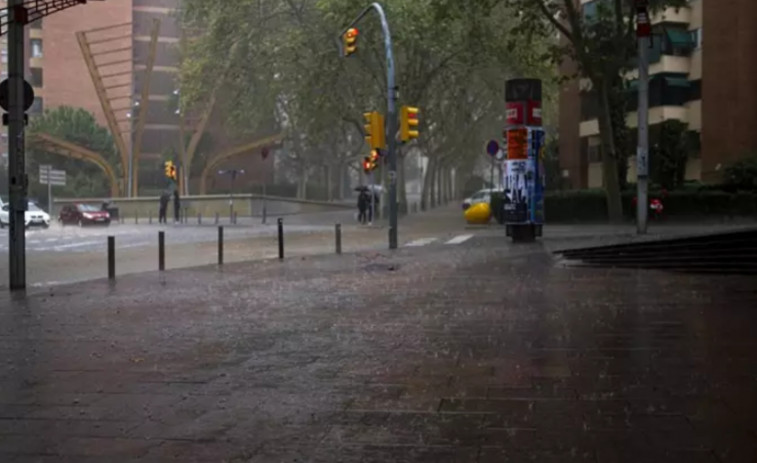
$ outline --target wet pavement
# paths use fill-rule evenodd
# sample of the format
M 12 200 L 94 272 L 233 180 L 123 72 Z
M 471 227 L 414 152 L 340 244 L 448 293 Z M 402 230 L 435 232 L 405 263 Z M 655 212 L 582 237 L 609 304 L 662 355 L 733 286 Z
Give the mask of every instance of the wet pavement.
M 757 462 L 757 336 L 757 286 L 753 278 L 679 275 L 652 271 L 560 268 L 548 251 L 574 241 L 570 236 L 515 246 L 496 234 L 483 234 L 454 246 L 424 246 L 382 251 L 235 264 L 120 277 L 114 285 L 101 281 L 31 291 L 25 299 L 0 294 L 0 462 L 118 462 L 122 461 L 295 462 L 734 462 Z

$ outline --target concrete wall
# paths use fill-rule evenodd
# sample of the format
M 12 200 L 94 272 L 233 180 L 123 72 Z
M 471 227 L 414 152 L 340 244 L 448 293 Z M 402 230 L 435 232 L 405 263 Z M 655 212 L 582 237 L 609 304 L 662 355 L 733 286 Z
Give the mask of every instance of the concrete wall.
M 233 195 L 233 210 L 240 216 L 262 216 L 263 204 L 266 204 L 267 215 L 271 216 L 340 211 L 355 208 L 352 204 L 311 201 L 277 197 L 246 194 L 248 195 Z M 188 196 L 181 199 L 181 209 L 188 208 L 187 215 L 195 218 L 199 213 L 204 217 L 214 217 L 216 213 L 223 217 L 228 217 L 230 213 L 230 199 L 228 195 L 206 195 L 204 196 Z M 120 215 L 127 217 L 147 217 L 151 215 L 157 219 L 159 206 L 159 197 L 141 197 L 139 198 L 117 198 L 111 200 L 113 205 L 118 208 Z M 54 199 L 54 208 L 53 217 L 57 215 L 63 205 L 68 204 L 82 203 L 100 205 L 107 199 L 100 198 L 91 198 L 89 199 Z M 173 201 L 169 205 L 169 216 L 173 216 Z

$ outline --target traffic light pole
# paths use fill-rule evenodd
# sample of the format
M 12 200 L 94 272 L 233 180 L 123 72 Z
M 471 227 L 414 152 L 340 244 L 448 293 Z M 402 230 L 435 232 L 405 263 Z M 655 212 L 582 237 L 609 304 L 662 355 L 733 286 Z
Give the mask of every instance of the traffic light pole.
M 8 56 L 9 94 L 8 134 L 9 156 L 9 175 L 10 179 L 9 190 L 9 275 L 10 290 L 15 291 L 26 289 L 25 227 L 25 212 L 27 208 L 27 178 L 25 166 L 24 127 L 24 44 L 24 27 L 27 11 L 23 4 L 24 0 L 9 0 L 10 20 L 8 26 Z
M 390 29 L 382 6 L 378 3 L 373 3 L 354 19 L 339 36 L 341 37 L 373 9 L 379 15 L 384 37 L 384 42 L 387 64 L 387 128 L 389 170 L 388 174 L 389 180 L 389 249 L 396 249 L 398 245 L 398 216 L 397 193 L 397 155 L 396 150 L 397 142 L 396 138 L 397 126 L 395 68 Z M 342 41 L 339 40 L 340 52 L 343 57 Z

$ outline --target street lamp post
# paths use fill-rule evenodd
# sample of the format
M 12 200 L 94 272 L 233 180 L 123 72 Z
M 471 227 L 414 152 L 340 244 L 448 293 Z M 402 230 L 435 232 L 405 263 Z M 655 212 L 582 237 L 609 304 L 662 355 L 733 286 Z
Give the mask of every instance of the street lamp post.
M 344 56 L 341 39 L 347 31 L 355 25 L 373 9 L 379 16 L 384 38 L 384 45 L 386 58 L 387 76 L 387 128 L 389 173 L 389 249 L 396 249 L 398 245 L 398 221 L 397 198 L 397 157 L 396 148 L 397 118 L 396 109 L 397 89 L 395 83 L 395 66 L 390 29 L 382 6 L 378 3 L 373 3 L 363 11 L 342 32 L 338 41 L 341 55 Z
M 232 221 L 234 216 L 233 213 L 233 209 L 234 183 L 237 175 L 245 173 L 244 169 L 230 169 L 228 170 L 219 170 L 218 173 L 220 175 L 230 175 L 230 190 L 229 197 L 230 217 L 230 221 Z
M 637 17 L 638 63 L 639 74 L 638 81 L 638 137 L 637 160 L 637 234 L 647 234 L 648 196 L 649 154 L 648 143 L 648 114 L 649 102 L 648 98 L 649 84 L 649 63 L 648 50 L 650 45 L 651 27 L 647 9 L 649 0 L 636 0 Z

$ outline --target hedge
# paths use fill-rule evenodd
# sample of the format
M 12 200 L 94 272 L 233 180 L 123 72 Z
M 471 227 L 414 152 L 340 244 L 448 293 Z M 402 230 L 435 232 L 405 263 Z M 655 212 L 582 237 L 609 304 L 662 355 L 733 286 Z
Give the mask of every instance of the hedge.
M 748 217 L 757 219 L 757 193 L 749 192 L 732 193 L 707 189 L 685 190 L 670 192 L 662 200 L 664 208 L 663 217 L 689 219 Z M 607 221 L 606 197 L 603 190 L 569 190 L 558 192 L 548 192 L 545 196 L 545 222 L 598 222 Z M 636 195 L 635 191 L 624 191 L 621 196 L 626 220 L 635 220 L 635 207 L 633 199 Z M 493 195 L 491 204 L 496 220 L 502 224 L 503 199 L 501 195 Z M 650 191 L 649 198 L 660 198 L 660 191 Z

